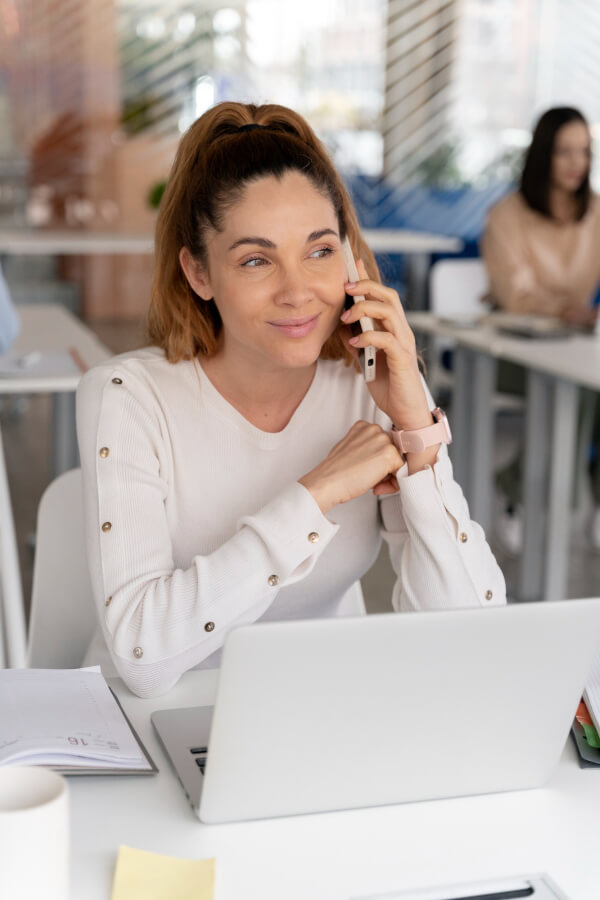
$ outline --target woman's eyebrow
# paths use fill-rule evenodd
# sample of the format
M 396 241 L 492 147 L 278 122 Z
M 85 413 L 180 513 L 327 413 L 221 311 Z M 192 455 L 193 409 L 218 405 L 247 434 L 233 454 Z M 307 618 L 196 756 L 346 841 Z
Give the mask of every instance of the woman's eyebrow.
M 257 245 L 267 249 L 276 249 L 275 243 L 266 238 L 255 236 L 245 236 L 235 241 L 228 249 L 229 252 L 245 244 Z M 332 235 L 339 238 L 338 232 L 330 228 L 325 228 L 311 232 L 306 239 L 306 243 L 318 240 L 326 235 Z
M 326 235 L 332 235 L 336 237 L 339 237 L 338 233 L 334 230 L 330 228 L 326 228 L 311 232 L 308 236 L 307 243 L 318 240 Z
M 277 246 L 273 242 L 265 238 L 250 236 L 243 237 L 235 241 L 228 249 L 228 251 L 233 250 L 242 245 L 249 244 L 258 245 L 268 249 L 273 249 Z

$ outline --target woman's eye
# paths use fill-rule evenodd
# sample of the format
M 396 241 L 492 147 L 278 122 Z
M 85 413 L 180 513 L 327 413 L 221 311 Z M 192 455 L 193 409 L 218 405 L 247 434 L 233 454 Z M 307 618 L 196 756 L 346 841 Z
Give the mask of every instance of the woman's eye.
M 310 254 L 311 258 L 325 258 L 329 256 L 333 253 L 333 249 L 330 247 L 323 247 L 314 251 Z
M 262 257 L 253 257 L 244 261 L 242 264 L 243 267 L 257 267 L 267 263 Z

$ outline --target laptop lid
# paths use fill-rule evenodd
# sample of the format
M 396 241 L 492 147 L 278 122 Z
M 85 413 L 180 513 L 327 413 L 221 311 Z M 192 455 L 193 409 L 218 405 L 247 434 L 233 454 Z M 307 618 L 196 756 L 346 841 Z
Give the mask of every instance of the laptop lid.
M 344 619 L 255 624 L 234 630 L 226 640 L 213 719 L 199 817 L 211 823 L 353 808 L 534 787 L 545 783 L 560 757 L 594 655 L 600 645 L 600 598 L 549 603 L 517 604 L 499 608 L 381 615 Z

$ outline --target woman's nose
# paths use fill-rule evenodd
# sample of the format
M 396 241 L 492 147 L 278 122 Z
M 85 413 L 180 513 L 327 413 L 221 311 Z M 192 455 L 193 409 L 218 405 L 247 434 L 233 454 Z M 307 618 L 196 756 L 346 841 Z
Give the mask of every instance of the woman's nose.
M 279 283 L 276 290 L 275 302 L 281 305 L 288 305 L 296 307 L 302 306 L 310 299 L 312 292 L 310 287 L 302 273 L 294 269 L 288 269 L 283 272 Z

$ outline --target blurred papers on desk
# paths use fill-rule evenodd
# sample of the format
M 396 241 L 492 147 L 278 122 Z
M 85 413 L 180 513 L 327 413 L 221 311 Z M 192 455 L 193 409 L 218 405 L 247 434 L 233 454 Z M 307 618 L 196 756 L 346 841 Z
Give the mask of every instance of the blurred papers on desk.
M 119 850 L 111 900 L 181 900 L 213 900 L 214 894 L 215 860 L 211 858 L 198 860 L 175 858 L 128 847 L 123 845 Z
M 49 377 L 79 375 L 86 371 L 86 367 L 75 350 L 31 352 L 25 354 L 20 354 L 13 351 L 0 356 L 0 378 Z
M 573 736 L 579 756 L 580 765 L 585 768 L 591 766 L 600 766 L 600 653 L 595 660 L 584 691 L 583 699 L 577 710 L 572 729 Z
M 85 669 L 6 669 L 0 671 L 0 765 L 41 765 L 68 774 L 151 774 L 158 771 L 131 726 L 115 696 L 109 688 L 98 666 Z

